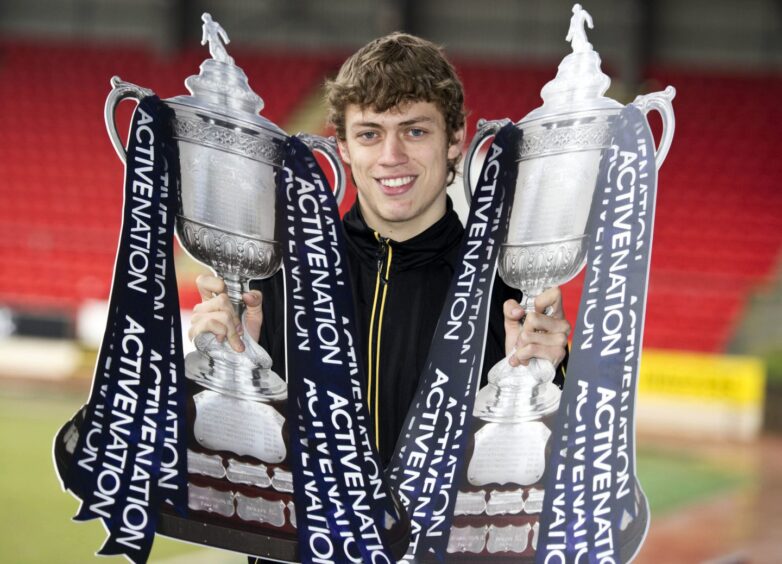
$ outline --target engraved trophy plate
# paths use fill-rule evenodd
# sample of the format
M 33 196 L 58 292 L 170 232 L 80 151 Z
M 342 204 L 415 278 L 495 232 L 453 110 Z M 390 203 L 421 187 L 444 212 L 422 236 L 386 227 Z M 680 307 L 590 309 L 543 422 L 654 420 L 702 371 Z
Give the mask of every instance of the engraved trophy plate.
M 489 526 L 488 539 L 486 547 L 489 553 L 506 552 L 521 553 L 526 550 L 529 542 L 529 534 L 532 527 L 527 523 L 521 526 L 515 526 L 511 525 L 503 527 L 498 527 L 493 525 Z
M 484 491 L 472 492 L 459 491 L 455 504 L 454 515 L 478 515 L 483 513 L 486 511 L 487 505 Z
M 228 480 L 234 483 L 244 484 L 248 484 L 264 488 L 270 487 L 272 482 L 267 470 L 267 465 L 259 464 L 244 463 L 233 459 L 229 459 L 226 474 Z
M 502 485 L 506 484 L 531 485 L 540 480 L 545 470 L 545 446 L 552 432 L 539 420 L 521 423 L 488 423 L 475 434 L 475 449 L 468 468 L 468 479 L 471 484 L 479 486 L 494 483 Z
M 293 483 L 292 472 L 284 470 L 280 468 L 275 468 L 271 480 L 271 484 L 274 489 L 281 492 L 289 493 L 293 493 Z
M 268 463 L 278 463 L 283 461 L 286 455 L 286 449 L 281 431 L 285 418 L 269 405 L 258 402 L 238 399 L 209 390 L 205 390 L 194 396 L 196 411 L 194 434 L 198 443 L 207 449 L 229 451 L 239 455 L 249 455 Z
M 297 528 L 295 505 L 293 501 L 289 501 L 287 505 L 289 513 L 291 525 L 295 528 Z
M 221 515 L 225 517 L 230 517 L 234 515 L 234 497 L 232 492 L 224 492 L 208 487 L 201 487 L 190 484 L 188 486 L 188 506 L 191 510 L 200 511 L 204 511 Z
M 543 489 L 531 488 L 529 491 L 524 507 L 524 511 L 529 514 L 541 513 L 543 506 L 543 502 L 545 493 Z
M 258 497 L 249 497 L 237 492 L 236 497 L 236 505 L 237 515 L 244 520 L 270 524 L 276 527 L 282 527 L 285 523 L 285 503 L 280 500 L 273 501 Z
M 532 546 L 533 550 L 537 551 L 537 547 L 539 532 L 539 523 L 537 520 L 532 527 L 533 536 L 532 537 Z
M 486 538 L 488 526 L 479 527 L 468 526 L 464 527 L 452 527 L 447 548 L 447 552 L 452 553 L 464 553 L 468 552 L 473 553 L 479 553 L 483 551 L 486 543 Z
M 193 451 L 188 448 L 187 455 L 188 472 L 194 474 L 199 474 L 219 479 L 226 477 L 226 470 L 222 462 L 222 458 L 218 455 L 210 455 Z
M 499 491 L 495 490 L 490 493 L 488 502 L 486 506 L 486 513 L 489 515 L 518 514 L 524 510 L 525 503 L 523 499 L 523 489 L 509 491 Z

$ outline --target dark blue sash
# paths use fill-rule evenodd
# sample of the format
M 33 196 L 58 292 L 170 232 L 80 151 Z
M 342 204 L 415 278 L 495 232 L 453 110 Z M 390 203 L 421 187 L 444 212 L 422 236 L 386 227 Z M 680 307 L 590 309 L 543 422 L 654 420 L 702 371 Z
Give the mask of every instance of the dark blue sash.
M 591 239 L 586 276 L 569 363 L 569 368 L 552 443 L 552 455 L 548 467 L 536 562 L 624 562 L 632 557 L 646 534 L 648 505 L 635 476 L 634 408 L 643 329 L 657 182 L 653 140 L 644 116 L 634 105 L 628 105 L 619 115 L 611 146 L 603 153 L 589 221 Z
M 107 323 L 84 420 L 64 484 L 83 501 L 75 520 L 102 519 L 109 535 L 99 554 L 123 554 L 136 563 L 146 561 L 154 538 L 160 503 L 169 500 L 181 514 L 187 510 L 185 423 L 185 403 L 178 296 L 174 268 L 173 243 L 174 219 L 177 211 L 178 159 L 170 133 L 170 112 L 156 96 L 142 99 L 133 117 L 127 156 L 123 221 L 116 262 Z
M 488 312 L 499 246 L 504 240 L 517 172 L 517 154 L 520 131 L 510 123 L 500 130 L 488 152 L 473 199 L 462 245 L 458 271 L 454 274 L 446 301 L 435 331 L 426 364 L 388 471 L 389 480 L 408 510 L 412 524 L 411 539 L 406 559 L 411 560 L 432 553 L 440 560 L 444 557 L 447 546 L 476 392 L 479 385 L 489 316 Z
M 382 465 L 370 437 L 369 419 L 362 388 L 363 379 L 355 348 L 356 325 L 343 233 L 337 205 L 311 152 L 298 138 L 291 138 L 286 142 L 283 169 L 277 173 L 278 227 L 283 230 L 286 297 L 286 358 L 288 377 L 288 416 L 300 558 L 302 562 L 393 562 L 386 537 L 388 525 L 402 519 L 383 475 Z

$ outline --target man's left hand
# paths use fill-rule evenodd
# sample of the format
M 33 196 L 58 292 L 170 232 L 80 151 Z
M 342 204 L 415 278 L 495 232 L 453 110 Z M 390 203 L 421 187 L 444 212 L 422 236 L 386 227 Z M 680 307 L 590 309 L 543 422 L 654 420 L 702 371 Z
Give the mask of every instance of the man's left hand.
M 564 315 L 560 287 L 553 287 L 538 295 L 534 301 L 535 311 L 525 311 L 516 300 L 508 300 L 504 303 L 505 347 L 507 356 L 512 354 L 509 359 L 510 366 L 527 365 L 531 358 L 548 359 L 556 367 L 560 364 L 566 355 L 568 339 L 571 327 Z M 543 313 L 549 308 L 549 315 Z M 524 318 L 523 325 L 520 321 Z

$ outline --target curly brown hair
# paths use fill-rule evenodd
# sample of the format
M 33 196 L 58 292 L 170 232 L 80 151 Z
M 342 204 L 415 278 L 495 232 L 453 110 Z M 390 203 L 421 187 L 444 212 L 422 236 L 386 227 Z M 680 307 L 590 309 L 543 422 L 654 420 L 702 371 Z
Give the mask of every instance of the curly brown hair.
M 346 60 L 335 79 L 326 82 L 326 98 L 329 110 L 328 120 L 335 128 L 337 137 L 341 140 L 346 139 L 345 112 L 349 105 L 354 104 L 363 109 L 369 108 L 376 112 L 383 112 L 403 104 L 421 101 L 432 102 L 440 109 L 445 120 L 446 134 L 450 144 L 458 142 L 457 133 L 465 125 L 464 90 L 454 68 L 446 58 L 442 48 L 424 39 L 404 33 L 396 32 L 389 35 L 373 40 Z M 448 161 L 449 182 L 453 179 L 459 157 Z

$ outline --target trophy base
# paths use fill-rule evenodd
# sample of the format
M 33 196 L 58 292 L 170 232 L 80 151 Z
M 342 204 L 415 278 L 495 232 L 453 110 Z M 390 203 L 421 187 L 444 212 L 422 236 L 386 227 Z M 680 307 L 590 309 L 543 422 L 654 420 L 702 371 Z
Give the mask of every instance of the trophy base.
M 287 399 L 287 384 L 272 370 L 250 362 L 239 353 L 235 353 L 231 356 L 226 355 L 222 358 L 216 358 L 198 350 L 190 353 L 185 357 L 185 374 L 188 379 L 203 387 L 235 398 L 267 402 L 281 401 Z
M 493 366 L 488 375 L 489 383 L 477 393 L 473 415 L 484 421 L 502 423 L 520 423 L 538 420 L 557 411 L 562 391 L 552 382 L 556 371 L 550 362 L 531 359 L 527 366 L 511 367 L 507 359 L 503 359 Z
M 161 503 L 156 533 L 176 539 L 283 562 L 300 562 L 293 493 L 293 483 L 287 452 L 279 464 L 262 461 L 251 456 L 238 454 L 225 449 L 208 449 L 197 443 L 194 421 L 198 416 L 194 396 L 205 393 L 216 394 L 213 390 L 205 390 L 191 381 L 190 386 L 187 417 L 190 434 L 188 449 L 188 512 L 186 516 L 179 515 L 168 503 Z M 66 476 L 85 415 L 83 408 L 59 430 L 54 443 L 54 457 L 60 476 Z M 389 547 L 395 559 L 401 558 L 406 552 L 409 540 L 410 522 L 405 516 L 388 529 Z M 284 410 L 284 401 L 271 405 L 256 401 L 233 399 L 237 402 L 259 405 L 266 409 Z M 288 441 L 286 427 L 281 430 L 286 446 Z M 230 432 L 230 421 L 224 429 Z

